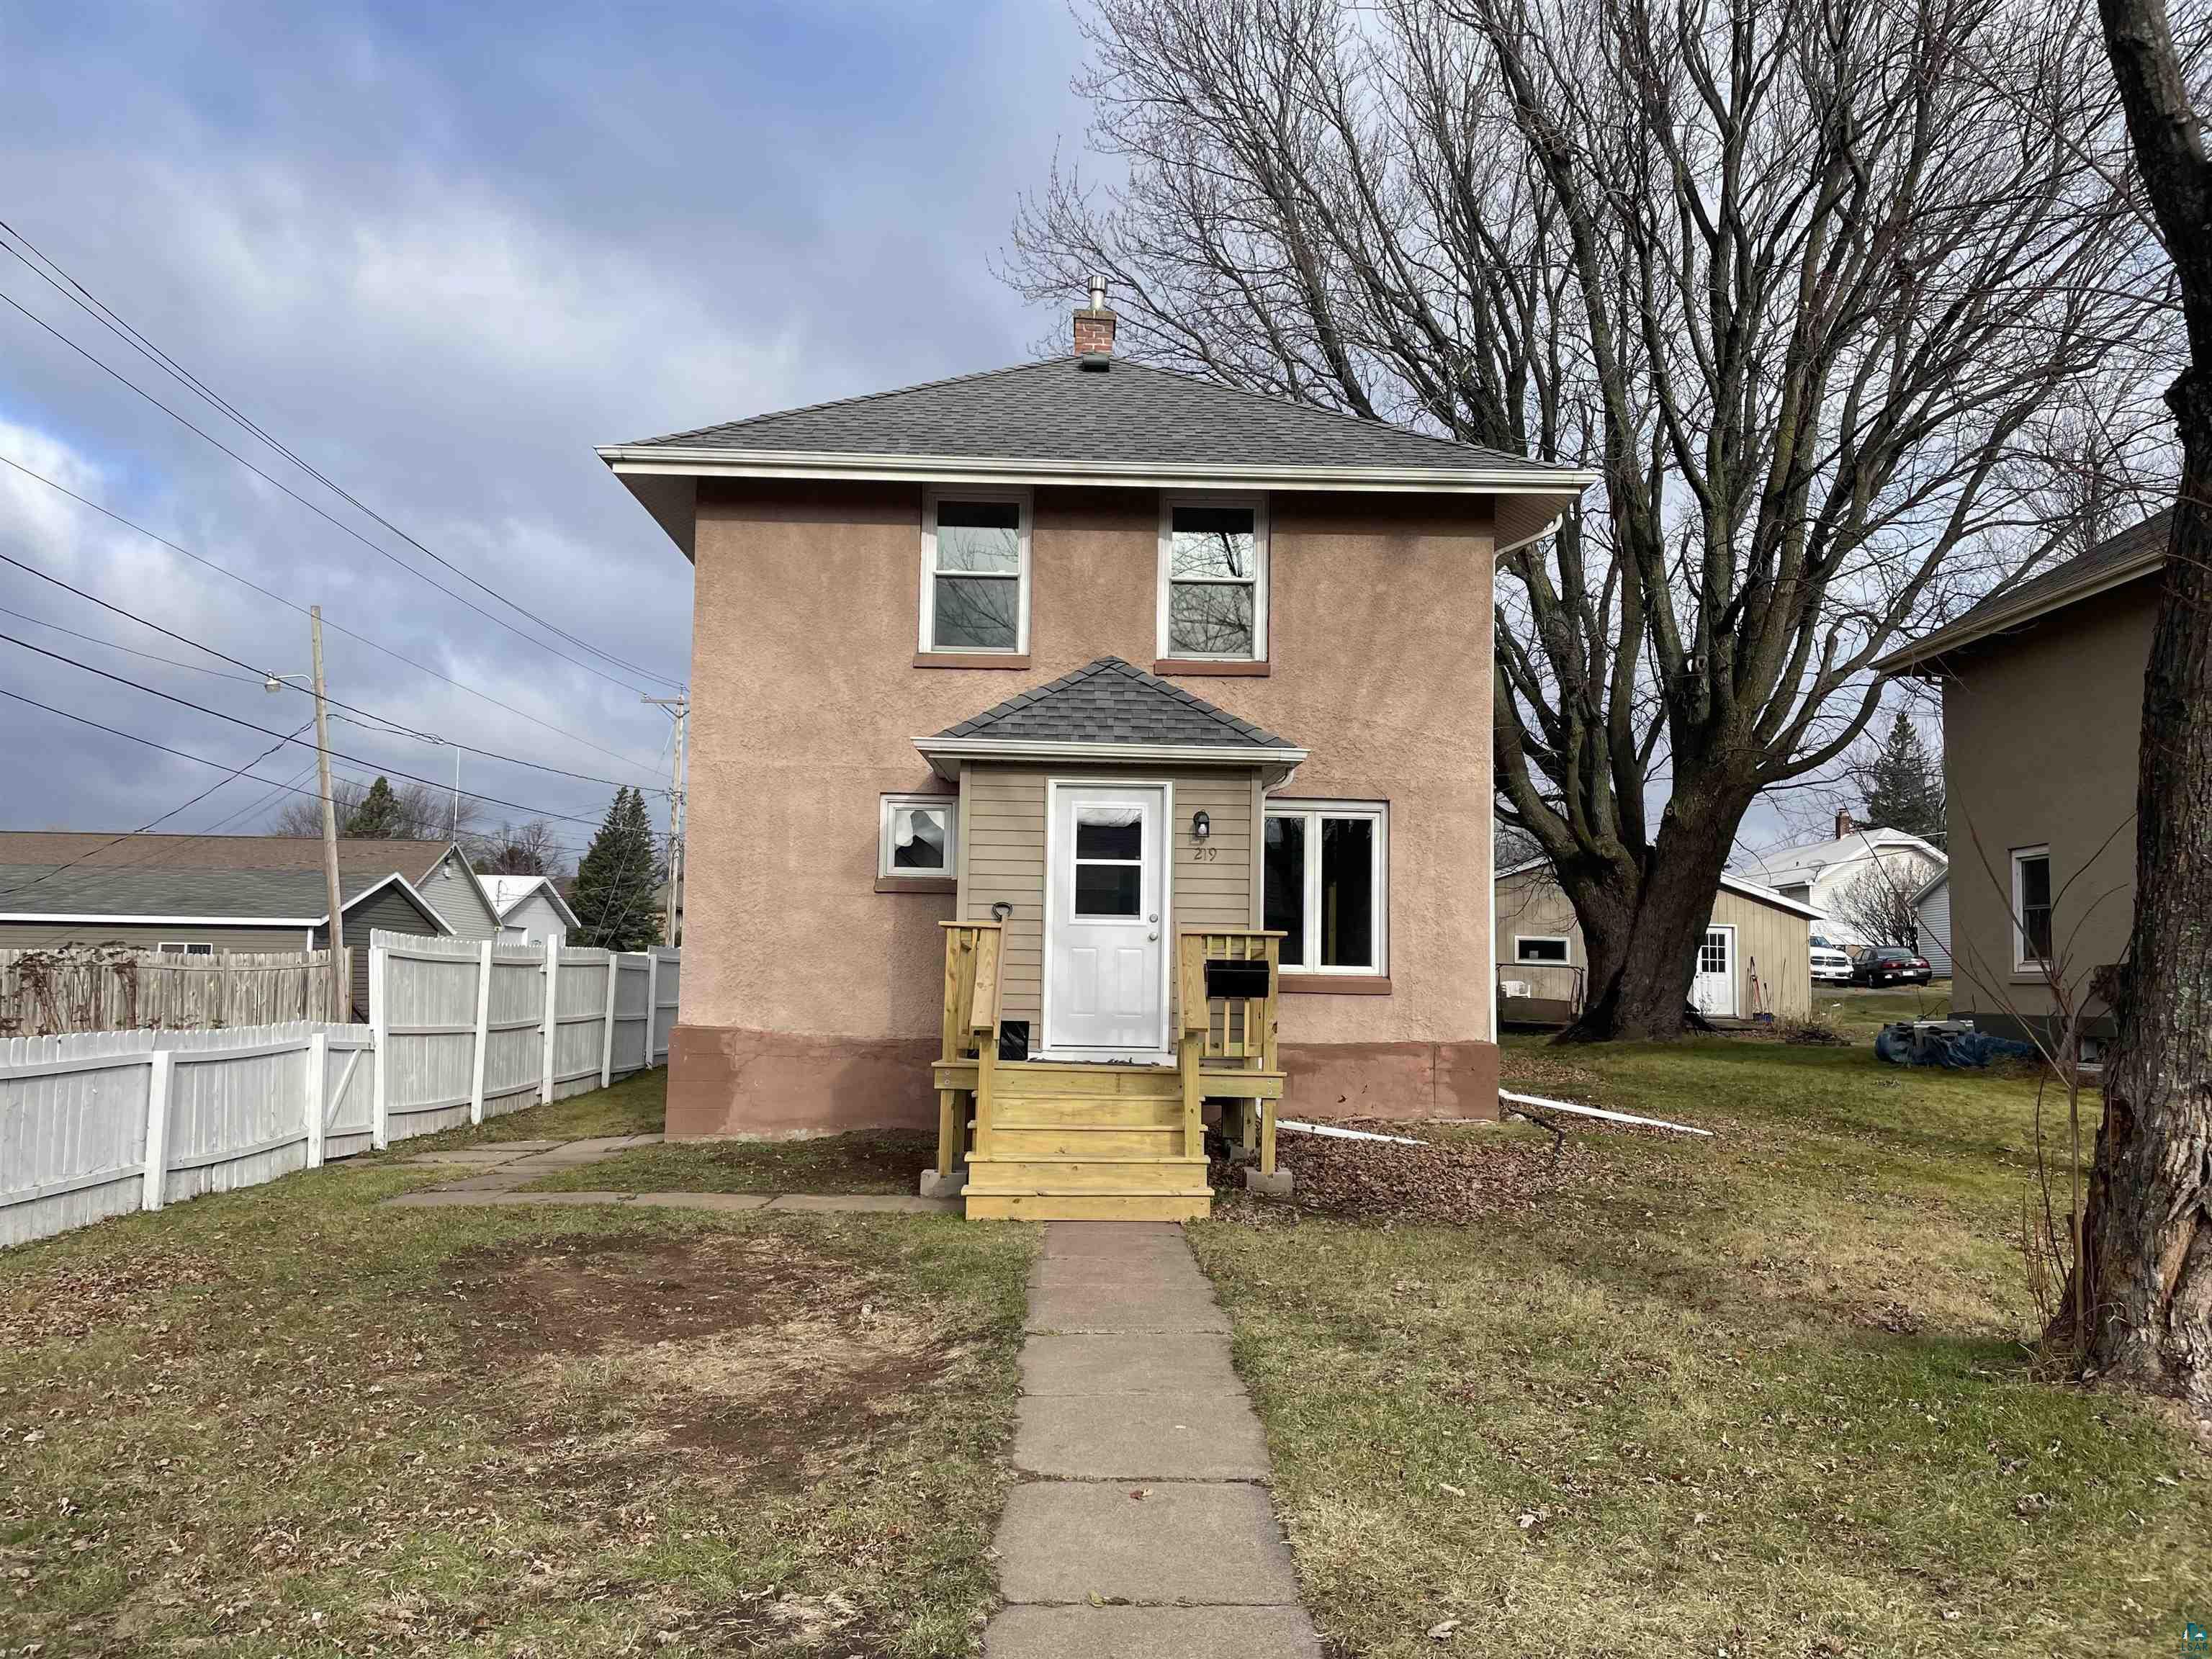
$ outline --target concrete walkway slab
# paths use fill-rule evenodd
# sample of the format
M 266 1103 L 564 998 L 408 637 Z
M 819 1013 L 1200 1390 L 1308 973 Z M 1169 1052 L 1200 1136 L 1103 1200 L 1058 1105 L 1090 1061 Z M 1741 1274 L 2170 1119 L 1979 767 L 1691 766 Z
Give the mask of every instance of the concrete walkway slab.
M 762 1194 L 671 1193 L 641 1193 L 635 1195 L 634 1201 L 641 1206 L 688 1209 L 712 1212 L 735 1212 L 761 1209 L 770 1203 L 772 1195 Z
M 1321 1645 L 1305 1613 L 1297 1607 L 1084 1607 L 1010 1606 L 991 1621 L 985 1637 L 985 1659 L 1322 1659 Z
M 1091 1597 L 1149 1605 L 1280 1606 L 1297 1602 L 1296 1577 L 1264 1488 L 1247 1484 L 1166 1484 L 1148 1487 L 1139 1499 L 1125 1483 L 1039 1481 L 1012 1489 L 998 1535 L 1001 1590 L 1010 1603 L 1087 1603 Z
M 1266 1480 L 1270 1464 L 1261 1425 L 1242 1394 L 1121 1393 L 1111 1395 L 1028 1396 L 1018 1403 L 1012 1460 L 1018 1470 L 1044 1476 L 1091 1480 Z M 1135 1346 L 1145 1338 L 1124 1338 Z
M 1033 1332 L 1225 1333 L 1230 1326 L 1209 1291 L 1181 1285 L 1170 1289 L 1150 1285 L 1139 1279 L 1116 1283 L 1049 1289 L 1039 1286 L 1030 1289 L 1025 1329 Z
M 1217 1333 L 1155 1333 L 1137 1342 L 1127 1341 L 1121 1334 L 1058 1334 L 1039 1333 L 1030 1337 L 1019 1358 L 1024 1395 L 1032 1397 L 1105 1395 L 1132 1392 L 1162 1392 L 1184 1395 L 1233 1394 L 1242 1397 L 1242 1389 L 1231 1362 L 1228 1336 Z
M 874 1212 L 922 1214 L 958 1213 L 962 1205 L 957 1199 L 927 1199 L 905 1194 L 793 1194 L 775 1197 L 768 1207 L 780 1211 Z
M 1012 1491 L 995 1538 L 1003 1607 L 985 1628 L 985 1659 L 1321 1659 L 1317 1636 L 1297 1600 L 1295 1571 L 1272 1507 L 1264 1433 L 1232 1369 L 1226 1322 L 1178 1226 L 1054 1223 L 1032 1274 L 1012 1462 L 1029 1479 Z

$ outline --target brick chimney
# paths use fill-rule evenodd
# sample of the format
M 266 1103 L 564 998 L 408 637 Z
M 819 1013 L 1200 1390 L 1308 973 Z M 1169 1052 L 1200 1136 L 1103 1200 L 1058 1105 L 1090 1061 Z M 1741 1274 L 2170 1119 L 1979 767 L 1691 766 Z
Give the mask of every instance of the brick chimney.
M 1855 833 L 1858 828 L 1849 808 L 1840 808 L 1837 811 L 1835 821 L 1835 839 L 1840 841 L 1847 839 Z
M 1089 305 L 1073 313 L 1073 353 L 1079 356 L 1110 356 L 1115 339 L 1116 316 L 1105 304 L 1106 280 L 1103 273 L 1096 273 L 1091 276 Z

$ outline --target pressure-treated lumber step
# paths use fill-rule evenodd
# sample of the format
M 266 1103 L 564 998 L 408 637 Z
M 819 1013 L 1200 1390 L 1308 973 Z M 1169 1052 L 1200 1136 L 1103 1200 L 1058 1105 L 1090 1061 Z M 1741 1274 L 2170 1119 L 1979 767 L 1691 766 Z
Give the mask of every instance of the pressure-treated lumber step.
M 1051 1193 L 977 1194 L 971 1188 L 965 1200 L 965 1214 L 968 1219 L 1168 1222 L 1206 1218 L 1210 1212 L 1210 1193 L 1156 1192 L 1103 1194 Z
M 993 1068 L 993 1097 L 1006 1099 L 1032 1096 L 1181 1098 L 1181 1079 L 1176 1068 L 1029 1061 L 1000 1063 Z
M 1151 1128 L 1179 1127 L 1182 1121 L 1182 1104 L 1180 1097 L 1028 1095 L 1000 1091 L 994 1096 L 992 1121 L 994 1129 L 1011 1123 L 1032 1127 L 1050 1126 Z
M 1205 1158 L 1145 1157 L 1082 1159 L 1012 1159 L 1000 1157 L 994 1146 L 991 1157 L 971 1158 L 967 1191 L 1056 1191 L 1104 1194 L 1136 1191 L 1203 1191 L 1207 1184 Z
M 995 1121 L 990 1133 L 990 1157 L 994 1159 L 1084 1159 L 1129 1158 L 1171 1158 L 1183 1155 L 1184 1133 L 1179 1109 L 1173 1122 L 1043 1122 Z

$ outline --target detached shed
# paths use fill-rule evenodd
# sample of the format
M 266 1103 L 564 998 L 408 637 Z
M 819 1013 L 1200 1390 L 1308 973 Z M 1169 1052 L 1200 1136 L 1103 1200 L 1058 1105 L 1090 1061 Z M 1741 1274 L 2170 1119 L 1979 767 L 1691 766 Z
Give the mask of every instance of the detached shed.
M 1762 1014 L 1802 1018 L 1811 1012 L 1809 937 L 1817 914 L 1811 908 L 1735 875 L 1723 875 L 1701 945 L 1692 998 L 1702 1012 L 1717 1020 L 1748 1020 Z M 1494 956 L 1499 1023 L 1505 1024 L 1565 1025 L 1579 1014 L 1586 993 L 1587 951 L 1572 907 L 1546 861 L 1535 860 L 1501 871 L 1495 880 Z

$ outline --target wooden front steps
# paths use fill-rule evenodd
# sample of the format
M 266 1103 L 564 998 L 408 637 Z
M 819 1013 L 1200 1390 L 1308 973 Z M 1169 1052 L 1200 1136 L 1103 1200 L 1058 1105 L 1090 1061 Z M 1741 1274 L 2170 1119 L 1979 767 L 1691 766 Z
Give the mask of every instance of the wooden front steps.
M 963 1196 L 969 1218 L 1179 1220 L 1202 1218 L 1211 1212 L 1206 1158 L 1188 1152 L 1182 1077 L 1173 1066 L 1009 1061 L 993 1067 L 989 1121 L 976 1127 Z

